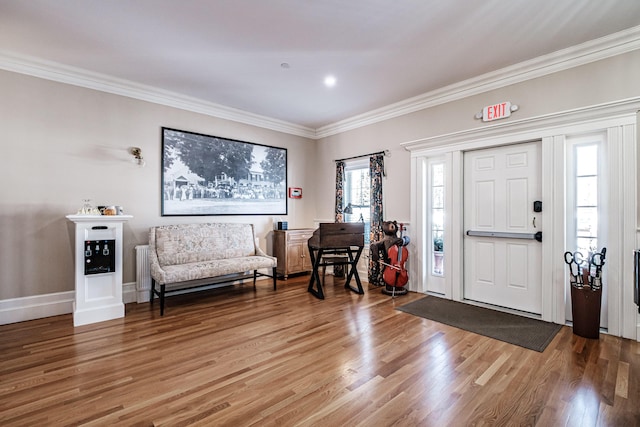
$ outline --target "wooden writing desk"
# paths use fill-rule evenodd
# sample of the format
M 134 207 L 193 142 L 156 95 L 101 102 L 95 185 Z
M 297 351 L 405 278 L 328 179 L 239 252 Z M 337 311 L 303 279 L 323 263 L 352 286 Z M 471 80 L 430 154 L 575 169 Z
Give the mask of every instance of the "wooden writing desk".
M 357 223 L 321 223 L 308 242 L 309 252 L 313 267 L 308 289 L 313 295 L 320 299 L 324 299 L 323 287 L 318 272 L 319 267 L 330 265 L 346 265 L 347 273 L 345 287 L 358 294 L 365 294 L 357 270 L 357 264 L 364 247 L 364 223 Z M 355 278 L 357 288 L 351 287 L 350 282 L 352 277 Z M 342 254 L 342 259 L 338 256 Z

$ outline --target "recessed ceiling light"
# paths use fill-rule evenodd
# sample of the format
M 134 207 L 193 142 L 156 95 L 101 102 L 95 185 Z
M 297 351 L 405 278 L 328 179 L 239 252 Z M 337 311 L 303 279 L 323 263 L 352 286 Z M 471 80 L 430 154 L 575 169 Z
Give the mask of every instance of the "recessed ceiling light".
M 290 64 L 285 62 L 284 62 L 280 64 L 281 68 L 285 69 L 289 69 L 290 68 Z
M 331 75 L 325 77 L 324 82 L 325 86 L 330 87 L 331 87 L 335 86 L 336 82 L 337 81 L 335 77 Z

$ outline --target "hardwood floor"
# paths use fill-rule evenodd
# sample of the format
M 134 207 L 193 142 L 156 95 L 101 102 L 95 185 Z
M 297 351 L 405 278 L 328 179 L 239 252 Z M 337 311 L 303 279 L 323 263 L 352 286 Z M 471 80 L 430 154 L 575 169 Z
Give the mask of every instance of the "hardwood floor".
M 125 318 L 74 328 L 71 314 L 0 326 L 0 426 L 180 426 L 191 425 L 214 426 L 311 426 L 465 426 L 469 425 L 550 426 L 640 426 L 640 343 L 601 334 L 599 341 L 577 337 L 565 326 L 542 354 L 400 312 L 395 307 L 425 296 L 413 293 L 393 299 L 371 286 L 363 297 L 349 292 L 327 275 L 326 300 L 319 301 L 305 291 L 309 275 L 278 282 L 276 293 L 267 282 L 218 290 L 169 298 L 164 318 L 148 304 L 127 304 Z

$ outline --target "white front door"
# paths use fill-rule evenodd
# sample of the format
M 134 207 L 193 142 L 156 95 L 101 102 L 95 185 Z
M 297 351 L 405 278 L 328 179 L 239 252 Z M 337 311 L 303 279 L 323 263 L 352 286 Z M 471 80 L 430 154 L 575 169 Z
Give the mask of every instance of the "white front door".
M 541 244 L 532 237 L 542 230 L 542 212 L 534 212 L 534 202 L 541 200 L 540 159 L 540 142 L 532 142 L 487 149 L 465 152 L 464 160 L 464 298 L 471 300 L 537 314 L 542 312 L 541 271 Z

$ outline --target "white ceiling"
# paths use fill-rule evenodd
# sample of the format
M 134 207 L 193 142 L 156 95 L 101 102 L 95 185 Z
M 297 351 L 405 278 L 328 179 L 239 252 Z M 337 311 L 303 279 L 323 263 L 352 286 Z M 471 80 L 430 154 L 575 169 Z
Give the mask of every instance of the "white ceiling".
M 640 0 L 253 0 L 0 0 L 0 53 L 30 57 L 105 75 L 315 130 L 461 81 L 640 25 Z M 338 84 L 329 90 L 322 83 L 326 74 L 335 75 Z

